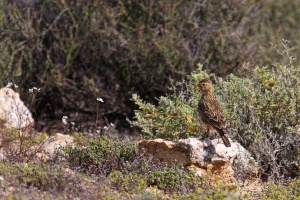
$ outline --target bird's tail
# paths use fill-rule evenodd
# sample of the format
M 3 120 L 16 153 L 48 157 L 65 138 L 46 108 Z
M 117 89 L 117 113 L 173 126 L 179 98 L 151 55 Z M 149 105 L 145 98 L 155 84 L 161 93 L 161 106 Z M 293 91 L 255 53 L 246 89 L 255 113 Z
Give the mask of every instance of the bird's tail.
M 226 147 L 231 147 L 231 144 L 229 140 L 225 135 L 225 134 L 224 130 L 220 129 L 218 131 L 221 138 L 223 142 Z
M 231 147 L 231 144 L 228 138 L 224 135 L 220 135 L 223 142 L 226 147 Z

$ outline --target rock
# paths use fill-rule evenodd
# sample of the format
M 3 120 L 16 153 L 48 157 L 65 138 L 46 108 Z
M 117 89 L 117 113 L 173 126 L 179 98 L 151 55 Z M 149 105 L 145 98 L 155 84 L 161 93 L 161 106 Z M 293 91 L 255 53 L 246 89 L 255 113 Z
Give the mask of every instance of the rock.
M 222 143 L 218 143 L 218 139 L 213 140 L 207 139 L 188 138 L 179 140 L 177 143 L 161 139 L 149 140 L 143 140 L 138 142 L 139 151 L 143 152 L 145 156 L 149 158 L 149 165 L 158 165 L 162 163 L 169 165 L 177 164 L 181 163 L 186 168 L 194 171 L 198 175 L 205 178 L 206 182 L 211 185 L 214 185 L 218 182 L 222 182 L 226 185 L 236 185 L 236 180 L 234 177 L 234 172 L 232 168 L 233 160 L 239 156 L 242 147 L 238 143 L 231 141 L 232 147 L 227 147 Z
M 5 125 L 11 128 L 16 129 L 22 131 L 24 131 L 26 128 L 33 127 L 34 123 L 34 120 L 30 111 L 24 104 L 20 98 L 19 94 L 15 92 L 10 88 L 1 88 L 0 91 L 0 120 L 4 121 Z
M 56 133 L 56 134 L 46 139 L 41 148 L 41 153 L 39 153 L 38 152 L 37 157 L 44 161 L 46 161 L 50 159 L 55 153 L 56 150 L 62 147 L 71 146 L 74 144 L 74 140 L 73 136 L 61 134 L 62 133 Z
M 73 137 L 69 135 L 65 135 L 60 133 L 57 133 L 53 136 L 52 136 L 46 140 L 42 147 L 43 152 L 49 155 L 53 155 L 56 149 L 60 148 L 61 147 L 72 146 L 74 142 L 74 138 Z
M 237 142 L 237 147 L 239 150 L 239 152 L 233 162 L 233 167 L 238 171 L 245 177 L 253 177 L 257 176 L 260 172 L 261 170 L 258 164 L 254 158 L 251 155 L 243 146 L 238 143 Z

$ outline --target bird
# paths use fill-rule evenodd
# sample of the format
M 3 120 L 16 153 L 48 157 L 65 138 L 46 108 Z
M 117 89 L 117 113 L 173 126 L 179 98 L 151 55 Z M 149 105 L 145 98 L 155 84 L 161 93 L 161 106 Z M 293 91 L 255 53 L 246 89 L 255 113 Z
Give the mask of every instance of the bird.
M 212 129 L 217 131 L 223 142 L 226 147 L 231 147 L 231 144 L 228 138 L 225 136 L 226 132 L 226 120 L 221 106 L 217 100 L 214 94 L 214 87 L 211 80 L 209 78 L 205 78 L 197 84 L 195 85 L 198 87 L 202 94 L 198 104 L 198 110 L 200 118 L 200 119 L 205 126 L 206 128 L 205 134 L 209 134 L 209 131 Z

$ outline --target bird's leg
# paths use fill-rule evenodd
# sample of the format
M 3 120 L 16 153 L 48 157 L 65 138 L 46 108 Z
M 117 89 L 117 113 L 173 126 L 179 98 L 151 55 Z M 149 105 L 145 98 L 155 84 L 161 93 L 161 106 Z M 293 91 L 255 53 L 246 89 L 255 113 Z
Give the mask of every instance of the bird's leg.
M 207 138 L 209 136 L 209 132 L 210 130 L 207 126 L 207 130 L 206 128 L 204 135 L 203 134 L 203 138 Z
M 218 140 L 217 144 L 221 143 L 220 142 L 220 135 L 218 133 Z
M 205 132 L 205 134 L 209 134 L 209 130 L 210 131 L 208 127 Z

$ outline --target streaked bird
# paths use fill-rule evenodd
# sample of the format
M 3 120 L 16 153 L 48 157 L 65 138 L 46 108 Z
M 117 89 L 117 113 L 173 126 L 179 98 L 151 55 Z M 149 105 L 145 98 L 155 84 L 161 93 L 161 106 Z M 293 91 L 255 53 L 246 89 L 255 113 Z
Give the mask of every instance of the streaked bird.
M 198 110 L 200 118 L 203 123 L 206 127 L 206 132 L 204 133 L 208 134 L 211 129 L 212 129 L 216 130 L 224 143 L 225 147 L 231 147 L 231 144 L 228 138 L 225 136 L 226 122 L 223 112 L 222 108 L 215 97 L 213 89 L 213 85 L 210 79 L 206 78 L 199 83 L 197 85 L 202 94 L 202 96 L 198 104 Z

